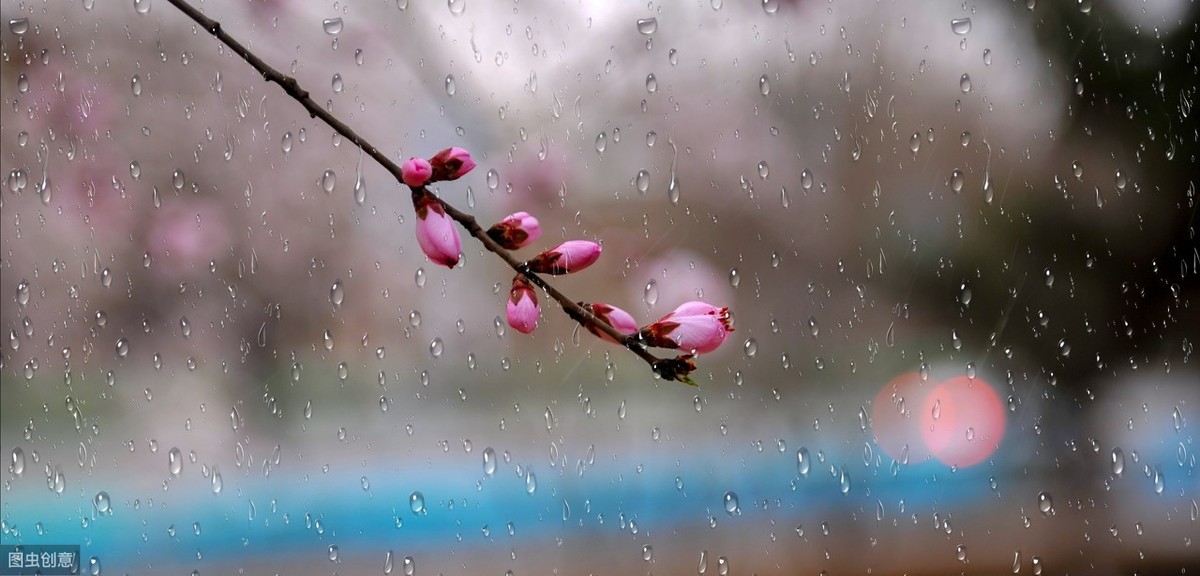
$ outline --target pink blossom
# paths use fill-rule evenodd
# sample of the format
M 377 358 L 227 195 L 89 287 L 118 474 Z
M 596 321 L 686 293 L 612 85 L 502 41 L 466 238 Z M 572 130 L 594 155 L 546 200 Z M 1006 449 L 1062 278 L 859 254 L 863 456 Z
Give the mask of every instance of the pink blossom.
M 583 307 L 593 313 L 597 318 L 613 327 L 619 333 L 627 336 L 639 332 L 639 327 L 634 318 L 627 312 L 619 308 L 603 303 L 584 304 Z M 612 337 L 603 331 L 588 323 L 587 328 L 590 332 L 603 340 L 616 343 Z
M 541 235 L 540 225 L 537 219 L 524 211 L 509 215 L 500 222 L 492 226 L 487 232 L 489 236 L 504 248 L 510 250 L 521 248 L 538 239 Z
M 413 157 L 403 163 L 401 169 L 403 182 L 410 187 L 420 187 L 427 183 L 432 175 L 433 171 L 429 162 L 423 158 Z
M 536 293 L 533 288 L 523 276 L 517 274 L 513 281 L 506 307 L 506 312 L 508 324 L 521 333 L 529 334 L 536 328 L 540 314 Z
M 417 240 L 423 252 L 434 262 L 451 268 L 457 264 L 461 251 L 461 241 L 454 220 L 446 214 L 441 204 L 432 196 L 428 194 L 414 195 L 414 208 L 417 216 L 416 231 Z
M 693 350 L 697 353 L 711 352 L 720 346 L 734 329 L 730 323 L 730 313 L 727 307 L 721 308 L 699 301 L 692 301 L 681 305 L 674 311 L 652 324 L 641 329 L 639 336 L 650 346 L 665 348 L 676 348 Z
M 575 240 L 565 242 L 551 250 L 543 252 L 526 263 L 531 272 L 558 275 L 576 272 L 593 264 L 599 257 L 602 249 L 600 245 L 592 241 Z
M 468 151 L 457 147 L 453 147 L 442 150 L 428 160 L 432 168 L 432 181 L 455 180 L 467 174 L 476 166 L 476 162 L 472 159 Z

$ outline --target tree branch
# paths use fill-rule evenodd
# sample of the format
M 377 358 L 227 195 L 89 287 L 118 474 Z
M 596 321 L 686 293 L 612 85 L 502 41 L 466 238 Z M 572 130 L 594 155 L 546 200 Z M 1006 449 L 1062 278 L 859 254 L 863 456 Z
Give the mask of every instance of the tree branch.
M 649 364 L 655 373 L 667 380 L 675 380 L 695 385 L 687 376 L 695 367 L 689 354 L 674 358 L 660 358 L 648 352 L 636 335 L 624 335 L 560 292 L 539 275 L 529 271 L 526 263 L 515 258 L 512 254 L 489 237 L 473 216 L 454 207 L 441 198 L 436 198 L 447 214 L 457 222 L 473 237 L 482 243 L 487 250 L 497 255 L 515 271 L 542 289 L 559 304 L 569 317 L 584 327 L 593 327 L 608 335 Z M 268 81 L 278 84 L 286 94 L 303 106 L 312 117 L 320 120 L 362 150 L 393 176 L 398 182 L 403 183 L 401 167 L 338 118 L 315 102 L 292 76 L 285 75 L 268 64 L 224 30 L 219 22 L 208 17 L 184 0 L 167 0 L 218 40 L 230 48 Z

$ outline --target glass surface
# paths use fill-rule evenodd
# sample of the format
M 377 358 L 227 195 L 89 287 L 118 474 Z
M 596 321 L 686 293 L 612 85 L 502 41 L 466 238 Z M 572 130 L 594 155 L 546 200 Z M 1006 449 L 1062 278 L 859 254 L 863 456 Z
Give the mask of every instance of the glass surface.
M 1195 573 L 1198 567 L 1200 264 L 1197 210 L 1198 6 L 1185 0 L 957 3 L 748 1 L 646 2 L 205 1 L 196 6 L 397 164 L 453 146 L 469 150 L 478 167 L 430 189 L 486 227 L 519 210 L 539 218 L 543 237 L 513 254 L 523 260 L 568 239 L 601 242 L 603 255 L 588 270 L 549 279 L 572 301 L 613 303 L 648 325 L 691 299 L 731 307 L 734 331 L 719 349 L 696 357 L 695 387 L 660 379 L 639 357 L 578 327 L 540 287 L 538 328 L 527 336 L 507 325 L 505 308 L 514 271 L 464 232 L 460 264 L 447 269 L 422 253 L 409 191 L 351 140 L 338 135 L 166 0 L 2 1 L 0 24 L 0 240 L 0 544 L 79 546 L 84 574 L 934 574 Z

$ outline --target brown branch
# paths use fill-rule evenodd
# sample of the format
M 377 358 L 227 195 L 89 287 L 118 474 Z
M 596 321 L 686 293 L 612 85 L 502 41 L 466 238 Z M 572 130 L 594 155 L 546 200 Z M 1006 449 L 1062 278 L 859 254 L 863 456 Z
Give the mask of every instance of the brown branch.
M 649 364 L 656 374 L 667 380 L 675 380 L 694 385 L 687 375 L 694 368 L 688 355 L 672 358 L 660 358 L 647 351 L 636 335 L 624 335 L 560 292 L 539 275 L 529 271 L 525 262 L 516 259 L 512 254 L 489 237 L 474 216 L 459 210 L 442 199 L 438 198 L 446 212 L 489 251 L 495 253 L 515 271 L 542 289 L 559 304 L 567 315 L 582 326 L 595 328 L 608 335 Z M 286 94 L 303 106 L 313 118 L 317 118 L 362 150 L 390 173 L 399 182 L 403 183 L 401 167 L 339 119 L 314 101 L 292 76 L 285 75 L 269 65 L 225 31 L 219 22 L 208 17 L 184 0 L 167 0 L 244 60 L 268 81 L 278 84 Z

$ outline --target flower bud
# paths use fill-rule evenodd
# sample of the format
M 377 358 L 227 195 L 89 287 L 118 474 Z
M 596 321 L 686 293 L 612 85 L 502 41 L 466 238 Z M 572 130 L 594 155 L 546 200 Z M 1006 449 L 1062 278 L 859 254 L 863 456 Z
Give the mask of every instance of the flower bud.
M 504 248 L 510 250 L 514 250 L 525 246 L 539 238 L 541 234 L 540 225 L 536 218 L 523 211 L 509 215 L 500 222 L 492 226 L 487 232 L 488 236 Z
M 431 261 L 451 268 L 457 264 L 461 251 L 461 242 L 455 221 L 446 214 L 441 204 L 430 194 L 414 194 L 414 208 L 417 216 L 416 229 L 417 240 L 422 250 Z
M 633 317 L 627 312 L 619 308 L 603 303 L 582 304 L 584 309 L 588 310 L 600 320 L 610 325 L 617 332 L 626 336 L 636 334 L 639 330 L 638 325 Z M 612 337 L 595 326 L 586 324 L 588 331 L 605 341 L 617 343 Z
M 730 314 L 727 307 L 721 308 L 700 301 L 693 301 L 684 304 L 658 321 L 641 329 L 639 335 L 649 346 L 665 348 L 693 350 L 697 353 L 711 352 L 720 346 L 734 329 L 730 323 Z
M 427 160 L 417 157 L 412 157 L 408 161 L 404 162 L 401 168 L 403 182 L 407 185 L 414 188 L 422 186 L 428 182 L 433 172 L 430 164 Z
M 540 312 L 535 290 L 523 276 L 517 275 L 513 280 L 508 300 L 506 304 L 506 314 L 508 324 L 521 333 L 529 334 L 536 328 Z
M 432 170 L 432 181 L 455 180 L 469 173 L 477 165 L 468 152 L 463 148 L 453 147 L 439 152 L 429 159 Z
M 544 274 L 559 275 L 576 272 L 590 266 L 599 258 L 601 251 L 601 246 L 595 242 L 578 240 L 564 242 L 553 249 L 542 253 L 525 263 L 531 272 Z

